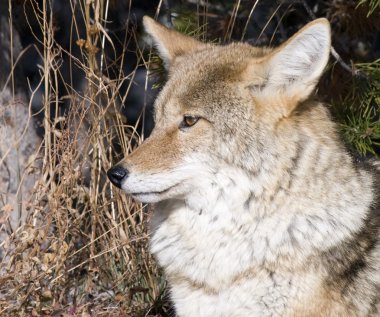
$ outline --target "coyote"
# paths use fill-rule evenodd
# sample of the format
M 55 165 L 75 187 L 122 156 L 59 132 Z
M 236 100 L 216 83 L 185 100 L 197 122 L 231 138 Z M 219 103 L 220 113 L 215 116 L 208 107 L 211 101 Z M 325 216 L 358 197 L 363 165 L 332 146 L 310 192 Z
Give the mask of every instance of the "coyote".
M 260 48 L 242 43 L 234 43 L 226 46 L 205 44 L 165 27 L 145 16 L 144 25 L 168 71 L 168 80 L 155 102 L 155 128 L 149 138 L 131 154 L 107 172 L 111 182 L 141 202 L 154 204 L 155 209 L 151 224 L 151 251 L 165 271 L 176 312 L 181 317 L 257 316 L 306 317 L 328 316 L 333 317 L 380 316 L 380 245 L 379 241 L 380 185 L 380 169 L 376 161 L 357 161 L 347 152 L 326 107 L 312 98 L 316 85 L 329 59 L 330 45 L 330 26 L 326 19 L 318 19 L 308 24 L 277 48 Z

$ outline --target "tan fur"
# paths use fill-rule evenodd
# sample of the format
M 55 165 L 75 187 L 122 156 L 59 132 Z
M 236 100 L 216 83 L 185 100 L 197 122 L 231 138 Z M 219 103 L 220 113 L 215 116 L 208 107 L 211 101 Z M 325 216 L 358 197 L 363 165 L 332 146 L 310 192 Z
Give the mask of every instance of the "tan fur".
M 144 17 L 144 24 L 147 31 L 152 34 L 164 34 L 162 45 L 161 47 L 165 50 L 165 53 L 162 53 L 164 62 L 168 68 L 174 61 L 175 56 L 183 55 L 189 52 L 200 48 L 205 45 L 191 38 L 189 38 L 179 33 L 172 30 L 166 28 L 162 25 L 158 24 L 148 17 Z
M 164 269 L 171 287 L 171 295 L 179 317 L 259 316 L 304 317 L 379 317 L 380 258 L 379 229 L 379 174 L 374 170 L 377 163 L 364 163 L 359 167 L 342 144 L 337 128 L 324 105 L 313 100 L 313 91 L 328 60 L 330 47 L 330 30 L 327 20 L 319 19 L 307 25 L 277 49 L 258 48 L 242 43 L 219 46 L 203 44 L 166 28 L 145 17 L 144 23 L 168 69 L 169 79 L 156 100 L 155 109 L 156 126 L 149 139 L 118 165 L 115 173 L 108 174 L 116 185 L 143 202 L 156 204 L 151 226 L 151 249 Z M 185 118 L 190 116 L 195 118 L 195 124 L 187 127 Z
M 288 317 L 324 317 L 329 316 L 334 317 L 345 316 L 349 316 L 353 314 L 343 305 L 338 304 L 342 301 L 337 294 L 332 291 L 328 291 L 323 289 L 319 289 L 314 294 L 312 293 L 310 297 L 305 302 L 300 304 L 300 307 L 295 307 L 294 312 L 290 313 Z

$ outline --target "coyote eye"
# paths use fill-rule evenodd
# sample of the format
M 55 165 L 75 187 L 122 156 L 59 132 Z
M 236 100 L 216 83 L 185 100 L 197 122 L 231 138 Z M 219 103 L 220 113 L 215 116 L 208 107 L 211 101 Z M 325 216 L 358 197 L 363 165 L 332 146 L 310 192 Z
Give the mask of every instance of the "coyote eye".
M 200 117 L 195 116 L 185 115 L 182 122 L 181 121 L 180 128 L 184 128 L 193 126 L 194 125 L 198 122 L 199 118 Z

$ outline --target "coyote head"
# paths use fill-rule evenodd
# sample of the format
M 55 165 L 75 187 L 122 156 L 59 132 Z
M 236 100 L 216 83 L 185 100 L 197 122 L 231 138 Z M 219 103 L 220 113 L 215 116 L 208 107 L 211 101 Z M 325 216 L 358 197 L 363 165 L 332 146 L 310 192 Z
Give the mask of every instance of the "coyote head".
M 202 188 L 202 182 L 206 179 L 212 180 L 214 175 L 224 166 L 233 166 L 252 175 L 257 174 L 265 163 L 276 158 L 270 155 L 271 149 L 276 148 L 284 125 L 288 124 L 296 107 L 308 98 L 313 91 L 329 57 L 330 45 L 330 28 L 327 19 L 319 19 L 311 22 L 279 47 L 272 49 L 255 47 L 242 43 L 236 43 L 224 46 L 205 44 L 160 25 L 150 18 L 144 17 L 144 25 L 147 33 L 151 36 L 169 74 L 167 82 L 155 102 L 155 127 L 150 137 L 136 150 L 108 171 L 108 176 L 113 183 L 142 202 L 158 202 L 166 199 L 184 197 L 196 189 Z

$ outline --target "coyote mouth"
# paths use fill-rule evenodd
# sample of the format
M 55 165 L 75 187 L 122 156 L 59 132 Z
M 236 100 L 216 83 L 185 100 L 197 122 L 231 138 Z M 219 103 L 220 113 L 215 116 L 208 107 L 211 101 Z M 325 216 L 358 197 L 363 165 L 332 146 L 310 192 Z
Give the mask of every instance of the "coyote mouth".
M 178 185 L 180 184 L 178 183 L 177 183 L 161 191 L 157 191 L 143 192 L 131 192 L 130 195 L 135 196 L 139 196 L 156 195 L 161 195 L 166 193 Z

